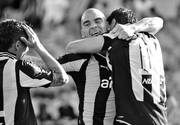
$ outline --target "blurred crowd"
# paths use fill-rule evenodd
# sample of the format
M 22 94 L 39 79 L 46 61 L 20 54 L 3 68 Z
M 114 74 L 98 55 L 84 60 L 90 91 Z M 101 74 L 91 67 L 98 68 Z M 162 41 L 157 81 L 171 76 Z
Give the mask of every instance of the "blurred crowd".
M 168 117 L 170 125 L 180 125 L 180 57 L 180 13 L 180 1 L 176 0 L 175 6 L 175 10 L 174 15 L 170 17 L 166 16 L 166 12 L 159 11 L 159 7 L 163 6 L 163 3 L 159 4 L 162 6 L 157 6 L 154 0 L 87 0 L 0 0 L 0 18 L 14 18 L 20 20 L 24 20 L 30 25 L 31 25 L 38 35 L 40 39 L 44 45 L 52 55 L 56 58 L 64 54 L 64 49 L 68 42 L 80 38 L 80 19 L 82 12 L 88 8 L 94 7 L 99 9 L 103 12 L 108 16 L 112 10 L 121 7 L 125 7 L 131 9 L 135 11 L 139 19 L 149 16 L 161 16 L 164 20 L 164 27 L 157 35 L 160 42 L 162 48 L 166 74 L 166 78 L 168 98 L 167 102 L 168 110 Z M 76 91 L 76 88 L 74 84 L 69 84 L 62 87 L 57 88 L 39 89 L 35 89 L 30 93 L 32 93 L 33 103 L 39 123 L 41 125 L 77 125 L 78 103 L 78 99 Z M 30 51 L 29 55 L 37 56 Z M 167 0 L 163 2 L 171 2 Z

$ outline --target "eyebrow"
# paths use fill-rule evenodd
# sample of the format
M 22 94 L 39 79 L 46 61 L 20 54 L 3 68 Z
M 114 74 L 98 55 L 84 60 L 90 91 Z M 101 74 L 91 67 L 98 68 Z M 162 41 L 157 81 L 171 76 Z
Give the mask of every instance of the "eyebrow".
M 94 19 L 96 20 L 94 21 L 103 20 L 102 18 L 99 17 Z
M 90 22 L 91 21 L 87 20 L 83 22 L 83 25 Z

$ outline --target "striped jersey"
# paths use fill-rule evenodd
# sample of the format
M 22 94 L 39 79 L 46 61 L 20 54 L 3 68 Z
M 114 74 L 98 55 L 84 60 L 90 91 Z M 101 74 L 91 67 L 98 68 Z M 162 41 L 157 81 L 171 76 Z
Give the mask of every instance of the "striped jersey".
M 30 62 L 26 62 L 21 60 L 16 60 L 14 55 L 11 54 L 6 52 L 0 52 L 0 125 L 37 125 L 37 123 L 31 101 L 29 89 L 33 87 L 48 86 L 49 86 L 50 80 L 52 80 L 52 74 L 51 72 L 49 73 L 41 69 Z
M 69 54 L 64 56 L 58 61 L 62 64 L 64 69 L 72 76 L 75 82 L 77 88 L 77 92 L 79 97 L 79 114 L 78 125 L 113 125 L 113 123 L 115 115 L 115 102 L 114 94 L 112 88 L 111 70 L 108 68 L 107 63 L 105 57 L 101 54 L 96 54 L 92 55 L 88 54 Z
M 158 40 L 152 35 L 145 33 L 140 33 L 137 38 L 130 42 L 117 39 L 113 40 L 112 47 L 109 52 L 109 56 L 110 62 L 112 66 L 114 87 L 116 104 L 117 116 L 116 122 L 131 125 L 167 125 L 166 112 L 166 108 L 165 104 L 166 100 L 166 89 L 164 72 L 163 65 L 162 55 L 160 46 Z

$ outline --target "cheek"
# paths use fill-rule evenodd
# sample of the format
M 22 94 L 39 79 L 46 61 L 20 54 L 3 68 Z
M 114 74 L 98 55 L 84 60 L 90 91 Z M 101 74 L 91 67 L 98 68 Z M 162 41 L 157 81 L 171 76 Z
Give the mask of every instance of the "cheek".
M 90 33 L 89 32 L 89 29 L 85 29 L 84 32 L 86 34 Z
M 100 26 L 103 31 L 106 31 L 106 25 L 105 24 L 101 24 Z
M 89 36 L 89 28 L 85 28 L 87 29 L 82 29 L 81 32 L 82 37 L 86 37 Z

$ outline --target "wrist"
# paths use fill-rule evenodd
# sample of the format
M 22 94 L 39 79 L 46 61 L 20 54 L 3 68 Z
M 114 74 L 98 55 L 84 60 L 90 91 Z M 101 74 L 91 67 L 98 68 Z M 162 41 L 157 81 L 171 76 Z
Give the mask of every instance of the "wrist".
M 35 45 L 34 45 L 33 49 L 38 53 L 45 50 L 44 46 L 41 44 L 37 44 Z
M 131 30 L 135 33 L 134 34 L 138 33 L 139 32 L 137 27 L 136 26 L 132 24 L 133 25 L 130 25 Z

